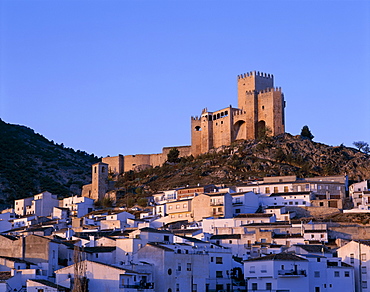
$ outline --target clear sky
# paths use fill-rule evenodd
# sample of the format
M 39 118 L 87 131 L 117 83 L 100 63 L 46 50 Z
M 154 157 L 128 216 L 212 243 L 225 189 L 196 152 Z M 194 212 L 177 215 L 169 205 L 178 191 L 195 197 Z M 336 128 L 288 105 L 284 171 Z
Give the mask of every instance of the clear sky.
M 73 1 L 35 1 L 1 0 L 0 6 L 0 117 L 8 123 L 25 125 L 55 142 L 101 156 L 124 154 L 159 153 L 164 146 L 190 145 L 190 117 L 199 115 L 204 107 L 213 112 L 230 105 L 237 107 L 236 75 L 254 70 L 274 74 L 275 86 L 282 87 L 286 102 L 286 131 L 294 135 L 299 134 L 302 126 L 308 125 L 316 141 L 331 145 L 352 145 L 353 141 L 363 140 L 370 143 L 370 1 L 299 1 L 278 1 L 191 0 Z

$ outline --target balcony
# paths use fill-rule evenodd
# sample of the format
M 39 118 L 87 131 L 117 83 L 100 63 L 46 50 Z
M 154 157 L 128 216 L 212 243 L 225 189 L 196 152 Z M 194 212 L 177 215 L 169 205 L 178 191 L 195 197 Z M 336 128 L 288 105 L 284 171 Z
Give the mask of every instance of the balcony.
M 144 283 L 137 283 L 133 285 L 121 285 L 120 288 L 124 288 L 137 289 L 138 291 L 146 289 L 154 289 L 154 283 L 151 283 L 148 282 Z
M 222 202 L 212 202 L 211 201 L 210 206 L 222 206 L 225 204 Z
M 299 277 L 306 276 L 306 270 L 296 270 L 293 269 L 289 270 L 278 270 L 278 276 L 281 277 Z

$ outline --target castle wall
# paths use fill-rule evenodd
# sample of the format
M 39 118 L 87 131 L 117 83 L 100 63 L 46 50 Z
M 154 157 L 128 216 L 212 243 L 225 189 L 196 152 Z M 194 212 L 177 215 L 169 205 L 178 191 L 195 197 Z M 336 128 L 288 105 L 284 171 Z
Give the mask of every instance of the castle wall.
M 118 155 L 118 156 L 102 158 L 102 162 L 108 164 L 109 164 L 109 170 L 111 173 L 112 171 L 114 175 L 118 175 L 123 173 L 124 171 L 124 159 L 123 155 Z
M 233 116 L 231 112 L 231 107 L 229 107 L 213 113 L 212 130 L 213 128 L 212 135 L 213 143 L 212 147 L 216 148 L 221 146 L 230 144 L 232 140 L 232 118 Z
M 151 165 L 150 156 L 152 155 L 148 154 L 139 154 L 137 155 L 125 155 L 124 158 L 124 172 L 131 171 L 129 170 L 133 170 L 138 166 L 142 166 L 146 165 L 149 166 Z
M 157 155 L 162 155 L 161 165 L 162 164 L 167 160 L 167 154 L 172 150 L 170 149 L 176 148 L 179 152 L 179 157 L 183 157 L 190 156 L 191 154 L 191 146 L 175 146 L 171 147 L 165 147 L 162 149 L 162 153 Z

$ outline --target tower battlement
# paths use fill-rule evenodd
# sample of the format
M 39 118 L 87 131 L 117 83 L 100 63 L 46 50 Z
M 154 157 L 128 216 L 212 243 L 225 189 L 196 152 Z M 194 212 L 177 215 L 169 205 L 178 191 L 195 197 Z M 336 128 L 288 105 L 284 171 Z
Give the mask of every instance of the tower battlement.
M 271 74 L 269 74 L 257 71 L 251 71 L 247 73 L 244 73 L 240 75 L 237 76 L 237 79 L 242 79 L 254 76 L 259 76 L 257 77 L 264 78 L 273 79 L 273 75 Z

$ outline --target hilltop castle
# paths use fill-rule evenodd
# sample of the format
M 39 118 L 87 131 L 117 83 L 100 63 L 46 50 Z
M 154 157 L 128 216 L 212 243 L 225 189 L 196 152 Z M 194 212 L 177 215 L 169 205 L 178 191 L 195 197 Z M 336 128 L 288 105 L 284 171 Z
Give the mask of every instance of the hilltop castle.
M 249 139 L 255 139 L 268 128 L 273 136 L 281 134 L 285 132 L 284 110 L 285 106 L 284 96 L 281 91 L 281 88 L 274 88 L 273 75 L 257 72 L 252 72 L 238 76 L 238 108 L 229 107 L 213 112 L 208 111 L 207 108 L 203 109 L 201 116 L 191 118 L 192 137 L 191 146 L 191 154 L 195 156 L 207 152 L 211 149 L 226 145 L 230 145 L 234 140 Z
M 162 149 L 162 153 L 157 154 L 121 155 L 103 158 L 101 163 L 92 166 L 92 184 L 84 186 L 82 194 L 93 199 L 101 199 L 109 189 L 108 183 L 105 184 L 101 181 L 108 181 L 108 172 L 115 174 L 119 174 L 131 170 L 139 170 L 148 167 L 160 166 L 166 161 L 168 152 L 173 148 L 178 148 L 180 157 L 192 155 L 196 156 L 203 153 L 207 153 L 211 149 L 229 145 L 236 140 L 249 139 L 256 139 L 262 133 L 268 129 L 273 136 L 281 134 L 285 132 L 285 122 L 284 113 L 285 103 L 281 88 L 275 88 L 274 85 L 273 75 L 257 72 L 255 71 L 237 76 L 238 92 L 238 108 L 229 107 L 213 112 L 208 111 L 207 108 L 203 109 L 200 117 L 191 117 L 191 146 L 186 146 L 166 147 Z

